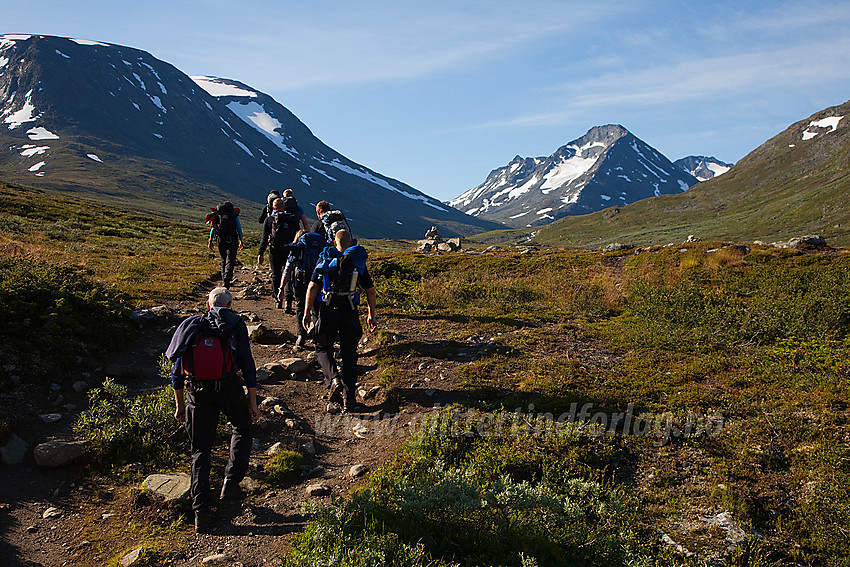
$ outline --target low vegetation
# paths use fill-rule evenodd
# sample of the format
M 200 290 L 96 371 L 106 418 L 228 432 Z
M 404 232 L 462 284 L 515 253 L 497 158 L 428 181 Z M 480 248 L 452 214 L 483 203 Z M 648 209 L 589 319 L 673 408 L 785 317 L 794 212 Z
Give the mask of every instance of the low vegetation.
M 760 246 L 748 250 L 711 242 L 616 253 L 562 250 L 499 250 L 482 254 L 423 255 L 396 249 L 371 249 L 370 270 L 377 285 L 382 329 L 376 341 L 377 368 L 369 375 L 393 402 L 401 404 L 411 377 L 405 361 L 422 357 L 457 362 L 466 397 L 419 427 L 395 456 L 346 499 L 309 509 L 313 519 L 280 562 L 288 566 L 659 565 L 850 565 L 850 363 L 850 252 L 838 250 L 789 251 Z M 0 305 L 22 322 L 16 332 L 3 335 L 4 355 L 18 353 L 20 369 L 52 364 L 37 348 L 62 329 L 80 349 L 112 348 L 129 330 L 129 306 L 188 294 L 217 268 L 204 249 L 203 226 L 170 224 L 67 200 L 58 214 L 56 200 L 39 193 L 5 187 L 7 206 L 0 214 Z M 131 400 L 112 382 L 95 391 L 77 427 L 96 444 L 101 464 L 118 464 L 133 459 L 170 461 L 181 443 L 165 388 Z M 297 467 L 297 454 L 281 457 L 280 478 Z
M 399 324 L 410 318 L 443 322 L 443 340 L 431 343 L 386 332 L 381 338 L 378 374 L 395 377 L 389 385 L 405 382 L 398 369 L 408 355 L 450 358 L 473 349 L 476 356 L 461 368 L 471 401 L 446 410 L 444 427 L 424 427 L 403 448 L 395 459 L 346 501 L 321 509 L 285 560 L 285 565 L 423 565 L 700 564 L 708 560 L 745 565 L 804 564 L 849 565 L 850 471 L 847 441 L 850 437 L 847 350 L 850 342 L 850 255 L 845 252 L 796 252 L 766 248 L 749 251 L 710 242 L 625 255 L 559 251 L 433 256 L 399 253 L 372 258 L 383 309 Z M 482 414 L 487 424 L 503 424 L 503 428 L 478 428 Z M 698 555 L 677 554 L 683 548 Z

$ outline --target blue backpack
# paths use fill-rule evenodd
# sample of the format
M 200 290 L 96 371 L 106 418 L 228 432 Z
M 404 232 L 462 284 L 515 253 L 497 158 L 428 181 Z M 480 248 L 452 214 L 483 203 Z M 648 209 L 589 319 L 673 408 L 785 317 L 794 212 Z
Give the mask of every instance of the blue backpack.
M 297 262 L 295 270 L 295 281 L 298 286 L 307 286 L 311 278 L 319 259 L 321 253 L 327 244 L 326 240 L 320 234 L 313 232 L 306 232 L 298 240 L 296 244 L 297 248 L 292 252 L 296 254 Z
M 332 246 L 326 247 L 320 255 L 316 268 L 322 275 L 323 288 L 321 298 L 326 304 L 337 307 L 347 304 L 353 309 L 360 304 L 360 294 L 356 291 L 359 274 L 365 273 L 366 267 L 367 251 L 361 245 L 354 245 L 341 252 Z

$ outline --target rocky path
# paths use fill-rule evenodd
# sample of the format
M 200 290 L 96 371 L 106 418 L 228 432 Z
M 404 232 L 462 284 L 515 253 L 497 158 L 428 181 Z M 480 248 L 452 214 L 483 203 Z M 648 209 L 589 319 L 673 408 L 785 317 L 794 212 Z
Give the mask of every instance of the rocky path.
M 87 478 L 83 464 L 48 469 L 35 465 L 31 455 L 18 465 L 3 465 L 0 469 L 0 565 L 101 565 L 108 549 L 121 565 L 142 564 L 145 553 L 133 552 L 148 543 L 151 534 L 170 534 L 167 565 L 178 567 L 199 565 L 204 560 L 247 566 L 271 564 L 290 544 L 290 536 L 303 528 L 302 504 L 310 500 L 323 501 L 345 496 L 391 456 L 415 423 L 435 407 L 457 398 L 457 368 L 462 361 L 409 355 L 401 368 L 412 378 L 390 405 L 376 377 L 376 336 L 366 334 L 361 344 L 359 395 L 365 406 L 363 413 L 339 416 L 326 413 L 325 388 L 311 349 L 294 349 L 295 318 L 276 308 L 268 291 L 267 269 L 245 266 L 236 273 L 234 309 L 247 319 L 249 327 L 262 325 L 267 332 L 291 337 L 287 341 L 256 341 L 252 347 L 257 366 L 267 374 L 258 386 L 263 418 L 256 429 L 250 474 L 244 485 L 251 491 L 245 501 L 213 507 L 213 534 L 196 535 L 186 522 L 174 522 L 183 508 L 165 505 L 137 489 L 140 475 L 169 472 L 150 470 L 142 463 L 131 465 L 106 478 Z M 71 422 L 86 403 L 85 393 L 60 388 L 35 403 L 22 402 L 18 429 L 30 448 L 46 439 L 72 439 Z M 162 385 L 155 363 L 170 339 L 169 329 L 152 323 L 142 328 L 135 348 L 103 366 L 103 372 L 137 392 Z M 268 451 L 276 445 L 303 453 L 303 462 L 298 476 L 282 486 L 271 486 L 262 481 Z M 440 343 L 427 321 L 384 319 L 379 312 L 379 329 L 415 334 L 420 341 Z M 204 311 L 205 291 L 197 297 L 167 306 L 169 312 L 179 318 Z M 69 403 L 60 420 L 49 425 L 35 416 Z M 226 448 L 223 444 L 217 451 L 217 476 L 221 477 Z

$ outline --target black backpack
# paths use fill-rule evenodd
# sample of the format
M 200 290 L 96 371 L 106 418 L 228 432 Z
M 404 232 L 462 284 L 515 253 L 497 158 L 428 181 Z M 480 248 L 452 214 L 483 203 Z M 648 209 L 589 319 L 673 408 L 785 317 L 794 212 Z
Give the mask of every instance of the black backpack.
M 284 245 L 292 244 L 298 229 L 299 217 L 297 213 L 291 213 L 284 211 L 279 211 L 272 215 L 269 239 L 269 246 L 273 251 L 283 249 Z
M 238 238 L 238 233 L 236 219 L 239 213 L 233 206 L 231 202 L 227 201 L 220 205 L 216 210 L 213 219 L 213 224 L 215 231 L 215 235 L 219 243 L 226 243 L 231 242 Z

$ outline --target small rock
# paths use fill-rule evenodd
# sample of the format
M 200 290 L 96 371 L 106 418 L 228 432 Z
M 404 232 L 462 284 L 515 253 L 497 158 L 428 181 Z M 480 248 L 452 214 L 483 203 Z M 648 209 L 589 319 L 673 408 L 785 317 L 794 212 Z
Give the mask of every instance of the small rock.
M 61 510 L 55 507 L 50 507 L 42 513 L 42 518 L 45 519 L 61 517 L 64 514 Z
M 80 393 L 85 392 L 88 388 L 88 383 L 85 381 L 79 380 L 81 381 L 75 381 L 72 386 L 72 388 L 75 392 Z
M 364 475 L 368 472 L 368 468 L 362 464 L 357 464 L 350 468 L 349 474 L 352 478 L 356 478 Z
M 306 442 L 301 446 L 305 454 L 312 456 L 316 455 L 316 450 L 315 443 L 311 440 Z
M 102 520 L 106 520 L 117 515 L 114 513 L 104 513 L 100 516 Z
M 231 563 L 230 557 L 224 554 L 217 554 L 215 555 L 207 556 L 200 562 L 204 564 Z
M 256 451 L 260 449 L 260 441 L 258 438 L 254 437 L 252 440 L 252 450 Z
M 154 474 L 147 477 L 142 483 L 142 489 L 151 491 L 169 501 L 180 500 L 188 497 L 191 487 L 191 477 L 185 473 L 171 473 L 167 474 Z
M 53 406 L 56 407 L 60 406 L 64 401 L 64 396 L 60 393 L 55 400 L 53 402 Z
M 298 421 L 298 420 L 292 418 L 288 418 L 284 420 L 284 423 L 288 428 L 296 430 L 300 429 L 300 425 Z
M 263 400 L 260 404 L 260 406 L 273 406 L 282 402 L 278 398 L 270 397 L 269 397 L 264 399 Z
M 318 497 L 325 496 L 331 493 L 331 488 L 327 485 L 319 483 L 317 484 L 311 484 L 306 487 L 306 492 L 307 496 L 312 497 Z
M 266 450 L 266 455 L 268 456 L 272 456 L 282 451 L 283 447 L 281 442 L 277 442 L 270 447 Z
M 140 546 L 131 551 L 125 555 L 119 560 L 119 564 L 123 567 L 130 567 L 138 562 L 143 548 L 144 547 Z
M 34 525 L 31 525 L 27 527 L 26 530 L 28 533 L 34 533 L 38 531 L 38 527 Z
M 428 364 L 424 362 L 418 366 L 418 370 L 421 371 L 422 371 L 428 368 Z
M 261 367 L 256 369 L 256 375 L 257 381 L 261 383 L 268 381 L 269 377 L 269 372 L 265 368 Z
M 65 411 L 69 413 L 74 412 L 77 408 L 76 404 L 70 403 L 68 403 L 62 406 Z
M 292 411 L 288 408 L 285 406 L 281 404 L 277 404 L 273 408 L 275 412 L 283 416 L 292 416 L 294 415 Z
M 46 424 L 50 424 L 58 422 L 62 419 L 62 414 L 58 413 L 52 413 L 48 414 L 40 414 L 39 416 L 42 421 Z
M 436 391 L 436 389 L 430 388 L 425 390 L 425 394 L 430 397 L 431 396 L 435 395 Z
M 363 438 L 369 431 L 367 427 L 360 423 L 358 423 L 352 427 L 352 431 L 355 436 L 359 438 Z

